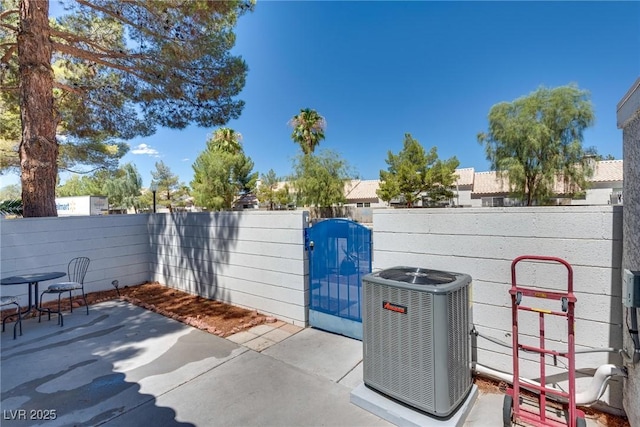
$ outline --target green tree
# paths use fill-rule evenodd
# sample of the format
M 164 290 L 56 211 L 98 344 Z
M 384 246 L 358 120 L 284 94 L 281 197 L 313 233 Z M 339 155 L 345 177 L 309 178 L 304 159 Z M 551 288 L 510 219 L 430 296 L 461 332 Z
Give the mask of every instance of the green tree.
M 20 199 L 21 191 L 19 184 L 11 184 L 0 188 L 0 200 L 11 200 Z
M 125 209 L 134 208 L 136 213 L 141 206 L 139 198 L 141 194 L 142 182 L 142 178 L 138 172 L 137 168 L 132 163 L 127 163 L 111 175 L 113 176 L 104 183 L 104 192 L 108 197 L 110 206 Z
M 297 204 L 301 206 L 328 207 L 341 204 L 345 202 L 344 188 L 345 182 L 354 176 L 347 161 L 341 158 L 336 152 L 329 150 L 324 150 L 316 155 L 307 154 L 299 155 L 294 161 L 294 171 L 293 182 L 296 192 Z
M 214 135 L 207 143 L 207 148 L 200 153 L 193 165 L 194 173 L 194 178 L 191 184 L 195 201 L 197 205 L 213 210 L 228 210 L 232 209 L 234 201 L 239 197 L 254 191 L 258 177 L 258 173 L 253 171 L 254 165 L 253 161 L 245 155 L 240 144 L 236 152 L 232 152 L 224 146 L 220 146 Z
M 157 189 L 156 195 L 158 204 L 164 205 L 171 212 L 173 212 L 173 207 L 177 204 L 174 202 L 178 200 L 184 195 L 185 185 L 179 182 L 179 177 L 171 172 L 170 168 L 162 161 L 155 163 L 156 171 L 151 171 L 152 179 L 153 177 L 152 185 L 155 184 Z
M 278 188 L 280 181 L 276 175 L 275 171 L 272 169 L 266 174 L 262 174 L 260 179 L 261 181 L 260 185 L 257 189 L 257 196 L 260 202 L 267 204 L 269 210 L 273 210 L 276 205 L 281 206 L 286 206 L 292 202 L 288 186 L 286 183 L 283 188 Z
M 314 110 L 308 108 L 300 110 L 300 113 L 293 117 L 288 123 L 293 129 L 291 136 L 292 140 L 299 145 L 305 155 L 309 155 L 313 153 L 316 147 L 321 141 L 325 139 L 326 120 Z
M 268 207 L 268 210 L 273 210 L 276 202 L 276 194 L 278 183 L 278 179 L 276 174 L 274 170 L 270 169 L 267 174 L 262 174 L 260 178 L 260 184 L 257 189 L 257 197 L 261 203 L 266 203 Z
M 377 193 L 381 199 L 388 202 L 393 199 L 399 197 L 410 207 L 424 195 L 432 202 L 435 203 L 450 199 L 453 195 L 451 188 L 455 180 L 455 170 L 460 163 L 455 156 L 443 161 L 438 158 L 437 150 L 435 146 L 427 153 L 420 143 L 407 133 L 403 143 L 403 148 L 396 156 L 389 150 L 386 162 L 388 166 L 388 171 L 380 170 L 380 186 Z
M 589 167 L 585 151 L 582 146 L 584 130 L 594 123 L 594 111 L 588 93 L 573 84 L 552 89 L 541 87 L 527 96 L 519 98 L 511 102 L 504 102 L 494 105 L 489 112 L 489 132 L 478 134 L 479 143 L 484 144 L 487 158 L 491 163 L 492 169 L 507 177 L 513 194 L 521 199 L 529 206 L 536 204 L 544 204 L 553 193 L 557 180 L 564 181 L 566 193 L 578 192 L 586 187 L 586 178 L 593 172 Z
M 15 115 L 16 108 L 20 108 L 21 126 L 19 152 L 25 216 L 57 216 L 54 198 L 59 156 L 57 134 L 64 135 L 67 141 L 102 143 L 152 134 L 157 126 L 183 128 L 192 122 L 202 126 L 220 126 L 240 115 L 244 102 L 235 99 L 244 86 L 247 67 L 241 58 L 230 53 L 235 41 L 233 30 L 239 16 L 254 8 L 251 1 L 222 1 L 196 0 L 180 2 L 166 1 L 64 0 L 66 15 L 49 19 L 49 0 L 4 0 L 0 21 L 0 53 L 2 98 L 10 108 L 2 112 Z M 12 141 L 3 134 L 0 139 Z
M 233 154 L 239 153 L 242 149 L 241 140 L 242 142 L 242 135 L 234 130 L 230 128 L 223 127 L 216 130 L 213 135 L 212 140 L 213 147 L 218 150 L 226 152 Z
M 109 172 L 102 170 L 90 175 L 73 175 L 62 184 L 56 188 L 56 195 L 59 197 L 66 197 L 92 195 L 103 195 L 103 186 L 105 182 L 109 177 Z

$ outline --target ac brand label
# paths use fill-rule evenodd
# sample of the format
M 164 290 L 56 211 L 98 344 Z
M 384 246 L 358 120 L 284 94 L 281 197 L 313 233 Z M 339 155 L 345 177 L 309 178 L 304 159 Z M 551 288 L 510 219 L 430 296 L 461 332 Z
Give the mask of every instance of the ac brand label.
M 382 305 L 383 309 L 384 309 L 392 311 L 403 314 L 407 314 L 408 310 L 409 309 L 405 306 L 400 305 L 392 303 L 388 301 L 383 301 Z

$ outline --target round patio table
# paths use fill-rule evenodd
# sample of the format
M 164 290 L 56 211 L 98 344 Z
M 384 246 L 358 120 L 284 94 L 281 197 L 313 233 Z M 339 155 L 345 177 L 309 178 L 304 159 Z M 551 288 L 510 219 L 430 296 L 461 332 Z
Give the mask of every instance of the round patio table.
M 28 284 L 29 287 L 28 292 L 28 306 L 26 310 L 20 313 L 21 315 L 30 312 L 34 308 L 40 310 L 38 306 L 38 288 L 39 282 L 51 280 L 66 276 L 66 272 L 42 272 L 38 273 L 34 273 L 8 277 L 0 279 L 0 285 L 5 285 Z M 12 316 L 10 315 L 4 317 L 2 321 L 4 327 L 7 318 Z M 32 299 L 32 288 L 34 297 Z

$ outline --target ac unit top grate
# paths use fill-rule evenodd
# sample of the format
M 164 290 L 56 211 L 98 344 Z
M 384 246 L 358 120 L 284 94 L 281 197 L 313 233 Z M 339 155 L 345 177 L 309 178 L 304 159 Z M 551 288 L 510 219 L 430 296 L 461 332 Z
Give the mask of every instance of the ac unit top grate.
M 471 277 L 466 274 L 434 270 L 422 268 L 401 266 L 391 268 L 369 274 L 363 277 L 363 280 L 374 284 L 391 286 L 435 293 L 446 293 L 454 291 L 466 285 L 471 282 Z
M 381 271 L 378 276 L 384 279 L 422 285 L 438 285 L 450 283 L 456 281 L 456 276 L 452 274 L 442 271 L 419 268 L 393 268 Z

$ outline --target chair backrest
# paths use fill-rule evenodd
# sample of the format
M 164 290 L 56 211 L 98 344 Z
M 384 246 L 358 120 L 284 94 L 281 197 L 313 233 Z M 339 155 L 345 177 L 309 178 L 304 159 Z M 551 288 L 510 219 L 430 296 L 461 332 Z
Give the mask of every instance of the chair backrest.
M 68 265 L 68 276 L 70 281 L 79 283 L 83 285 L 84 280 L 90 261 L 89 257 L 78 257 L 71 260 Z

